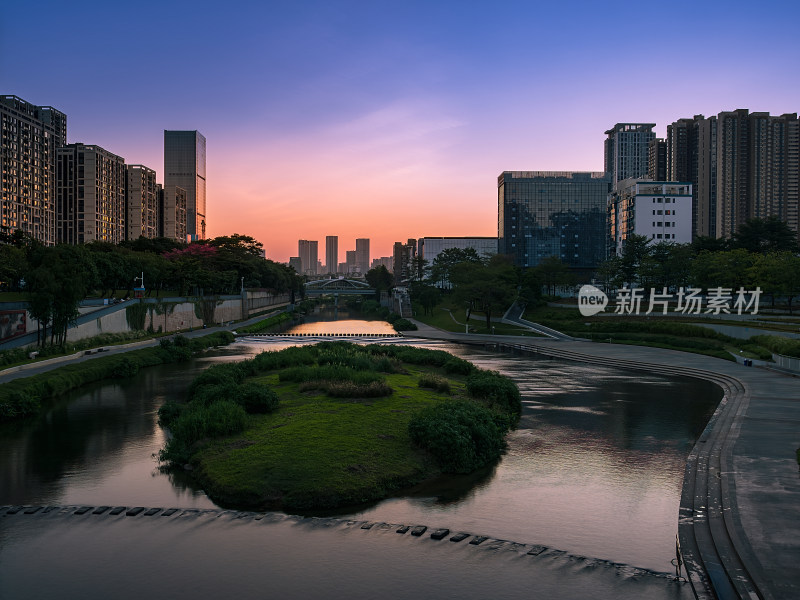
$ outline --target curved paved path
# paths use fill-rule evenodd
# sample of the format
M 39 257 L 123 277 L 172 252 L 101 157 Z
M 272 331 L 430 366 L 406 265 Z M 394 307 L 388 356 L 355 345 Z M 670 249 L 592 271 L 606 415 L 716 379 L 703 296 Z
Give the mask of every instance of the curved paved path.
M 772 371 L 705 356 L 656 348 L 575 341 L 529 340 L 517 337 L 456 334 L 437 330 L 418 322 L 417 337 L 466 343 L 505 344 L 519 352 L 706 379 L 716 382 L 725 392 L 723 399 L 692 452 L 687 463 L 679 519 L 679 536 L 689 578 L 697 598 L 800 599 L 800 477 L 794 451 L 800 446 L 800 379 Z

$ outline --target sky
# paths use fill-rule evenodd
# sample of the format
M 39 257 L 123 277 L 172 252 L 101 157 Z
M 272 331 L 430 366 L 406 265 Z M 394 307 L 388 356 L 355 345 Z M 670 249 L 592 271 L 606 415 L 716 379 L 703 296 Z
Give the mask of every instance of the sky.
M 497 177 L 503 170 L 603 171 L 603 132 L 619 122 L 655 122 L 658 137 L 666 136 L 666 125 L 680 118 L 741 108 L 778 114 L 800 111 L 800 36 L 797 31 L 800 3 L 766 0 L 756 4 L 735 1 L 651 2 L 563 2 L 339 1 L 184 2 L 143 0 L 133 3 L 88 0 L 78 3 L 44 1 L 33 3 L 5 2 L 0 5 L 0 94 L 14 94 L 33 104 L 52 106 L 67 114 L 68 141 L 99 145 L 133 163 L 151 167 L 163 183 L 163 130 L 199 130 L 207 139 L 207 232 L 211 237 L 239 233 L 262 241 L 268 258 L 283 262 L 298 254 L 298 239 L 318 240 L 323 263 L 325 235 L 339 235 L 339 262 L 361 237 L 371 238 L 371 257 L 391 256 L 393 242 L 428 236 L 497 236 Z

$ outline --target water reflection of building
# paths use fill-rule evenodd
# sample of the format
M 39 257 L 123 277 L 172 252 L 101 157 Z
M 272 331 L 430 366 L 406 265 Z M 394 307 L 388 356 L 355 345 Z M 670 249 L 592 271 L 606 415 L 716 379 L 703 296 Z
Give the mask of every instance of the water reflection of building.
M 518 267 L 533 267 L 549 256 L 557 257 L 574 270 L 593 270 L 606 256 L 606 205 L 611 186 L 610 174 L 597 172 L 575 172 L 505 171 L 498 178 L 498 252 L 512 257 Z

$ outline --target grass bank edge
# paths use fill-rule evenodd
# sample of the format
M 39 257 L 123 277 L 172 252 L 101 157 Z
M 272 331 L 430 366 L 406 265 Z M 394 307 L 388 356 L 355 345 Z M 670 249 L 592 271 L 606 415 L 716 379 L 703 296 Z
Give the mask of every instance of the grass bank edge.
M 225 330 L 190 339 L 179 335 L 173 338 L 163 337 L 159 346 L 134 350 L 109 356 L 100 356 L 84 362 L 70 364 L 39 374 L 13 380 L 0 386 L 0 423 L 13 422 L 40 414 L 57 398 L 84 385 L 106 379 L 133 376 L 141 368 L 186 360 L 201 351 L 211 347 L 226 345 L 235 340 L 234 336 Z

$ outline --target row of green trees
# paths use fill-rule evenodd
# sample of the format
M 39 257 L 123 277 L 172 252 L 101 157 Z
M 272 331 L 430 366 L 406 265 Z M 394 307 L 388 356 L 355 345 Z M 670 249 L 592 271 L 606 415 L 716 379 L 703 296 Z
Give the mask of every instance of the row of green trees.
M 784 222 L 776 218 L 748 220 L 731 239 L 699 237 L 691 244 L 655 243 L 650 238 L 634 235 L 627 239 L 621 254 L 603 262 L 594 275 L 610 291 L 624 287 L 663 288 L 674 289 L 691 286 L 706 289 L 719 287 L 750 290 L 759 287 L 774 305 L 776 297 L 784 298 L 792 311 L 792 302 L 800 293 L 800 259 L 796 233 Z M 480 258 L 474 249 L 449 249 L 440 253 L 431 264 L 419 258 L 414 261 L 410 286 L 413 300 L 428 314 L 445 294 L 451 294 L 454 300 L 465 302 L 471 311 L 484 312 L 489 328 L 491 311 L 510 306 L 515 299 L 528 303 L 540 300 L 542 294 L 555 295 L 559 287 L 585 283 L 556 256 L 546 258 L 536 267 L 523 270 L 515 267 L 507 257 L 495 256 L 488 260 Z
M 702 248 L 702 242 L 691 244 L 653 243 L 643 236 L 633 236 L 625 242 L 622 254 L 605 261 L 598 270 L 599 278 L 605 285 L 608 291 L 624 287 L 661 288 L 675 289 L 689 286 L 706 289 L 719 287 L 750 290 L 759 287 L 764 295 L 769 296 L 773 305 L 778 296 L 786 301 L 791 312 L 793 299 L 800 294 L 800 256 L 789 250 L 764 250 L 756 252 L 741 247 L 714 251 Z
M 278 293 L 302 290 L 302 280 L 290 267 L 261 258 L 262 244 L 251 237 L 237 234 L 186 244 L 164 238 L 152 239 L 145 238 L 116 245 L 100 242 L 77 246 L 69 245 L 44 246 L 21 232 L 0 235 L 0 291 L 22 292 L 29 305 L 30 314 L 40 323 L 40 345 L 45 343 L 49 332 L 50 344 L 63 345 L 68 327 L 77 319 L 79 302 L 88 296 L 110 296 L 120 289 L 125 296 L 132 296 L 133 288 L 144 284 L 148 295 L 168 290 L 180 296 L 238 293 L 241 287 L 268 289 Z

